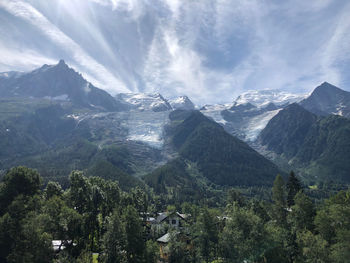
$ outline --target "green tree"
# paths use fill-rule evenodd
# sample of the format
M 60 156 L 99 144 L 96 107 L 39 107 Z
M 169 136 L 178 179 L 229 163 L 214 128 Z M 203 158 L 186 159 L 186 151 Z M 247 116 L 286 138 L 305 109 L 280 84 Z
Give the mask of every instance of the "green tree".
M 204 208 L 197 221 L 195 225 L 195 234 L 196 238 L 195 240 L 195 244 L 199 249 L 200 254 L 202 258 L 205 262 L 209 262 L 217 256 L 218 240 L 218 223 L 216 217 L 206 208 Z
M 187 263 L 192 262 L 190 252 L 187 246 L 187 244 L 183 234 L 174 231 L 170 233 L 170 240 L 168 244 L 169 254 L 169 263 Z
M 281 175 L 277 175 L 273 185 L 272 192 L 272 198 L 274 202 L 273 212 L 274 220 L 275 218 L 277 224 L 284 226 L 286 223 L 286 217 L 287 213 L 286 208 L 285 191 L 285 187 L 283 179 Z
M 46 215 L 45 220 L 45 227 L 46 231 L 52 234 L 54 240 L 62 240 L 62 245 L 65 246 L 67 251 L 82 249 L 85 247 L 84 241 L 82 240 L 83 222 L 83 216 L 79 214 L 76 210 L 69 207 L 67 205 L 61 198 L 56 195 L 46 201 L 44 206 L 42 210 L 43 215 Z M 77 244 L 77 248 L 73 246 L 73 243 Z
M 112 263 L 117 262 L 123 263 L 127 262 L 125 251 L 126 247 L 126 239 L 125 228 L 124 224 L 121 219 L 120 214 L 118 210 L 114 210 L 114 211 L 110 218 L 108 219 L 107 230 L 103 238 L 103 244 L 104 252 L 103 256 L 104 258 L 104 262 L 108 263 Z
M 229 189 L 227 193 L 227 203 L 233 205 L 231 204 L 238 203 L 236 204 L 242 207 L 246 204 L 245 199 L 239 191 L 234 189 Z
M 143 231 L 142 222 L 140 216 L 137 211 L 134 207 L 129 205 L 125 210 L 124 213 L 125 230 L 126 236 L 126 248 L 127 258 L 129 263 L 138 263 L 143 261 L 145 250 L 144 229 Z
M 267 233 L 265 230 L 264 223 L 260 218 L 251 211 L 245 208 L 240 208 L 236 205 L 229 214 L 229 218 L 223 231 L 220 236 L 220 245 L 222 257 L 228 262 L 242 262 L 245 260 L 255 262 L 261 259 L 262 256 L 268 248 L 269 243 Z
M 297 238 L 297 242 L 302 251 L 301 252 L 301 257 L 299 258 L 300 262 L 311 263 L 326 263 L 331 262 L 329 258 L 329 247 L 327 242 L 323 239 L 322 239 L 320 235 L 314 235 L 311 231 L 305 230 L 307 231 L 300 232 L 298 233 Z
M 145 260 L 146 263 L 156 263 L 159 257 L 159 247 L 157 243 L 152 240 L 148 240 L 146 243 Z
M 299 180 L 295 175 L 293 171 L 291 171 L 286 185 L 287 191 L 287 203 L 288 207 L 290 207 L 294 205 L 294 198 L 295 196 L 302 188 Z
M 327 241 L 330 246 L 331 252 L 330 258 L 332 262 L 345 262 L 350 256 L 349 248 L 350 246 L 350 190 L 346 191 L 341 191 L 336 195 L 327 200 L 321 209 L 317 213 L 315 220 L 316 229 L 319 233 L 322 238 Z
M 69 195 L 69 199 L 72 207 L 78 211 L 81 214 L 90 210 L 91 190 L 91 185 L 87 178 L 85 177 L 81 171 L 72 171 L 72 172 L 69 177 L 70 182 Z
M 290 246 L 291 242 L 291 236 L 289 230 L 281 226 L 277 225 L 273 222 L 269 222 L 265 225 L 267 233 L 267 235 L 269 238 L 269 244 L 268 248 L 264 254 L 265 262 L 278 263 L 291 263 L 290 259 L 293 252 L 293 247 Z
M 53 251 L 51 242 L 53 237 L 48 233 L 44 231 L 43 215 L 37 214 L 32 211 L 29 215 L 20 222 L 21 227 L 17 233 L 17 237 L 15 239 L 15 245 L 13 249 L 7 258 L 7 262 L 22 262 L 43 263 L 50 262 L 53 258 Z
M 91 251 L 98 251 L 98 243 L 100 239 L 101 235 L 101 226 L 99 220 L 99 215 L 102 210 L 104 199 L 104 194 L 101 189 L 97 186 L 96 185 L 92 185 L 91 190 L 91 194 L 89 202 L 90 206 L 90 208 L 88 212 L 86 212 L 86 220 L 85 224 L 87 227 L 86 232 L 89 232 L 89 240 L 90 242 L 89 247 Z
M 301 191 L 296 194 L 296 195 L 294 199 L 295 200 L 295 204 L 291 207 L 291 210 L 288 215 L 288 220 L 291 224 L 292 230 L 295 233 L 299 231 L 308 230 L 312 231 L 314 229 L 314 225 L 313 223 L 315 215 L 315 209 L 312 200 L 302 192 Z
M 47 185 L 44 192 L 45 197 L 47 200 L 54 196 L 62 196 L 63 192 L 61 185 L 57 182 L 49 181 L 47 184 Z
M 32 196 L 39 192 L 42 183 L 42 179 L 37 171 L 23 166 L 19 166 L 11 169 L 7 172 L 3 179 L 3 182 L 0 188 L 0 215 L 4 214 L 8 206 L 16 197 L 20 195 L 27 196 Z

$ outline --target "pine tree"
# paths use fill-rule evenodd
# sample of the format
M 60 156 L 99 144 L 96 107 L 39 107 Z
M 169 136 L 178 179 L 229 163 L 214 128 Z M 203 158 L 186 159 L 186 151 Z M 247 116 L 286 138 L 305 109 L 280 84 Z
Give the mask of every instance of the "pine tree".
M 275 180 L 274 183 L 272 191 L 272 198 L 274 202 L 274 217 L 278 224 L 283 226 L 286 222 L 286 209 L 285 190 L 285 186 L 284 181 L 281 175 L 277 175 Z
M 290 172 L 292 173 L 290 173 L 286 187 L 287 187 L 287 203 L 288 207 L 290 207 L 294 205 L 294 198 L 297 193 L 302 189 L 301 184 L 299 180 L 295 175 L 293 171 Z

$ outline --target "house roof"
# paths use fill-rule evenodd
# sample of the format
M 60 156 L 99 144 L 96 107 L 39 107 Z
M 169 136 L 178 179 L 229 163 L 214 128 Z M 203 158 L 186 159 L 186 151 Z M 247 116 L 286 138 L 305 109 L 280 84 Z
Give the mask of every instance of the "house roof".
M 178 212 L 170 212 L 172 213 L 166 212 L 161 212 L 163 213 L 159 213 L 158 217 L 156 219 L 158 223 L 159 221 L 159 223 L 163 221 L 170 216 L 175 215 L 179 217 L 184 220 L 186 220 L 187 216 L 186 214 L 181 214 Z
M 164 243 L 168 243 L 170 240 L 170 233 L 166 233 L 166 234 L 157 239 L 157 242 Z

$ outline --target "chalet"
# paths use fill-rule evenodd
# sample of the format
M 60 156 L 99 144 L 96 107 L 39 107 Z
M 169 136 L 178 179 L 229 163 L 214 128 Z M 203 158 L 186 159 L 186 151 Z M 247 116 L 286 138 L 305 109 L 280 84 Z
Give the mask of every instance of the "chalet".
M 159 244 L 161 262 L 167 262 L 169 255 L 169 248 L 168 244 L 172 235 L 168 231 L 172 229 L 175 230 L 174 234 L 178 237 L 184 238 L 183 232 L 185 232 L 185 224 L 187 220 L 189 215 L 178 213 L 180 212 L 164 212 L 158 214 L 154 223 L 156 227 L 157 233 L 161 235 L 157 240 L 158 246 Z
M 164 213 L 159 213 L 156 219 L 156 223 L 159 225 L 165 224 L 169 226 L 170 227 L 177 229 L 183 227 L 188 215 L 179 213 L 180 212 L 162 212 Z

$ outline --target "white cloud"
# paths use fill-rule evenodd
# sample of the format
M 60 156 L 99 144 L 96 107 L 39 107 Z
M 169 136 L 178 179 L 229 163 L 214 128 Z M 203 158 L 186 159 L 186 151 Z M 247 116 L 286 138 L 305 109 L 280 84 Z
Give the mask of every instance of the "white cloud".
M 121 81 L 117 79 L 114 75 L 104 68 L 104 66 L 97 62 L 82 50 L 79 45 L 61 31 L 37 10 L 27 3 L 20 1 L 12 1 L 10 2 L 2 0 L 0 2 L 0 7 L 1 7 L 13 15 L 21 18 L 32 24 L 42 31 L 46 36 L 58 45 L 72 54 L 72 58 L 82 67 L 88 70 L 93 76 L 99 80 L 96 84 L 108 90 L 118 90 L 121 92 L 129 91 L 128 90 Z
M 144 5 L 145 7 L 144 1 L 140 0 L 90 0 L 90 1 L 101 5 L 109 7 L 116 11 L 120 11 L 127 12 L 130 17 L 135 20 L 137 19 L 144 14 Z
M 10 49 L 1 43 L 0 44 L 0 72 L 7 71 L 25 71 L 39 67 L 40 67 L 44 64 L 52 64 L 57 63 L 57 60 L 47 57 L 43 56 L 34 50 L 28 49 L 23 50 L 15 49 Z
M 321 56 L 321 67 L 322 73 L 329 82 L 332 82 L 337 85 L 341 83 L 342 76 L 338 69 L 339 64 L 349 62 L 350 58 L 350 21 L 348 15 L 350 11 L 350 3 L 344 9 L 343 14 L 339 16 L 337 20 L 334 24 L 334 31 L 330 38 L 328 42 L 323 45 L 320 50 Z
M 325 80 L 339 85 L 346 79 L 350 80 L 344 73 L 349 66 L 350 34 L 350 23 L 348 17 L 350 6 L 344 1 L 321 0 L 317 1 L 288 0 L 284 1 L 256 0 L 243 1 L 239 0 L 205 0 L 199 1 L 177 0 L 77 0 L 65 1 L 53 0 L 43 8 L 33 0 L 31 5 L 22 1 L 8 1 L 0 0 L 0 6 L 18 18 L 32 24 L 45 34 L 45 40 L 40 34 L 29 37 L 45 41 L 49 39 L 54 42 L 52 55 L 57 50 L 64 50 L 68 56 L 67 61 L 100 87 L 114 93 L 124 90 L 125 85 L 135 93 L 138 89 L 143 92 L 159 92 L 167 96 L 175 96 L 185 94 L 198 103 L 228 102 L 245 90 L 254 89 L 282 89 L 301 92 L 308 91 Z M 29 42 L 33 56 L 38 55 L 43 62 L 45 58 L 35 46 L 35 41 Z M 61 5 L 59 12 L 49 12 L 46 7 L 51 5 L 53 9 Z M 6 38 L 12 38 L 10 33 L 0 37 L 1 42 L 6 43 Z M 67 21 L 74 25 L 74 29 L 67 31 Z M 79 17 L 74 18 L 76 10 L 79 10 Z

